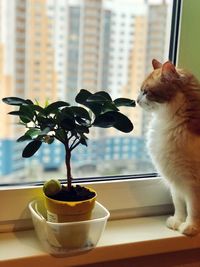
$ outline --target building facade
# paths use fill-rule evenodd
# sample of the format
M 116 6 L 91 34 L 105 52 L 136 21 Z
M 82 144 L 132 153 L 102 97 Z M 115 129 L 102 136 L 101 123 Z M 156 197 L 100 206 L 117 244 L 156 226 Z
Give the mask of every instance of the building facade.
M 36 99 L 40 104 L 45 105 L 46 101 L 65 100 L 72 103 L 77 93 L 82 87 L 93 92 L 100 90 L 107 90 L 115 98 L 123 96 L 129 98 L 136 99 L 140 85 L 144 77 L 148 73 L 152 58 L 156 58 L 162 61 L 166 55 L 165 45 L 166 41 L 167 5 L 164 0 L 157 4 L 152 4 L 142 0 L 128 1 L 112 0 L 26 0 L 0 0 L 0 77 L 1 89 L 0 94 L 1 98 L 9 95 Z M 78 147 L 73 158 L 73 165 L 77 174 L 86 169 L 97 175 L 123 173 L 140 171 L 140 166 L 143 162 L 151 168 L 144 144 L 144 135 L 148 118 L 143 114 L 141 109 L 126 108 L 125 113 L 134 123 L 135 128 L 133 133 L 126 135 L 115 130 L 96 129 L 92 131 L 89 147 Z M 20 134 L 20 129 L 15 123 L 15 118 L 6 115 L 10 108 L 1 103 L 1 111 L 0 118 L 3 123 L 3 128 L 0 134 L 0 175 L 12 175 L 15 171 L 15 175 L 21 179 L 29 175 L 31 165 L 38 169 L 51 170 L 62 169 L 63 164 L 64 152 L 61 145 L 55 142 L 51 145 L 44 144 L 34 157 L 28 160 L 30 163 L 28 168 L 26 160 L 21 158 L 21 153 L 24 143 L 16 143 L 15 141 Z

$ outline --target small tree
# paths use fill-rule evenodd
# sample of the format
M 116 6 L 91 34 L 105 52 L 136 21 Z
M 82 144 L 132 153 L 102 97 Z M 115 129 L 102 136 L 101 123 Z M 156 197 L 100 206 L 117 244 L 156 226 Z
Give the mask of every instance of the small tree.
M 71 163 L 71 152 L 80 144 L 87 146 L 88 134 L 91 127 L 95 127 L 108 128 L 112 127 L 122 132 L 127 133 L 133 130 L 133 124 L 126 116 L 119 111 L 119 107 L 124 106 L 131 107 L 135 107 L 135 101 L 127 98 L 118 98 L 113 101 L 110 95 L 104 91 L 100 91 L 93 94 L 85 89 L 81 89 L 74 100 L 80 105 L 74 106 L 64 101 L 57 101 L 42 107 L 37 103 L 39 102 L 34 103 L 29 99 L 24 99 L 16 97 L 7 97 L 2 99 L 5 104 L 19 106 L 19 110 L 9 112 L 10 115 L 18 116 L 20 120 L 20 124 L 24 126 L 27 130 L 24 135 L 17 139 L 17 142 L 27 141 L 28 143 L 23 150 L 22 155 L 25 158 L 31 157 L 36 153 L 43 143 L 51 144 L 56 139 L 64 145 L 65 149 L 65 160 L 67 175 L 67 187 L 70 192 L 72 184 Z

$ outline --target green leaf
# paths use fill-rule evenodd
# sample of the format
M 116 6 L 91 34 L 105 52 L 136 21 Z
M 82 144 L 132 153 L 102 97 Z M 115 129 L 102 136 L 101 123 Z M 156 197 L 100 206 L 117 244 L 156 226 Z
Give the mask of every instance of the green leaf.
M 27 123 L 28 122 L 32 121 L 35 114 L 33 109 L 32 109 L 30 105 L 21 105 L 19 111 L 21 112 L 20 119 L 24 122 L 26 121 L 23 121 L 23 118 L 26 118 L 27 119 Z M 22 120 L 21 118 L 22 116 Z
M 125 106 L 134 107 L 136 106 L 135 101 L 127 98 L 118 98 L 114 100 L 114 102 L 117 107 L 121 106 Z
M 40 106 L 40 104 L 38 100 L 36 98 L 35 101 L 36 105 Z
M 113 102 L 107 102 L 103 105 L 102 109 L 102 113 L 103 111 L 104 113 L 108 111 L 119 111 L 119 110 L 115 105 Z
M 49 103 L 49 99 L 46 99 L 45 102 L 45 106 L 44 104 L 45 108 L 51 103 Z
M 25 134 L 25 135 L 22 136 L 15 141 L 20 142 L 32 140 L 31 136 Z
M 72 124 L 75 125 L 75 121 L 74 114 L 70 107 L 67 107 L 63 109 L 58 112 L 57 112 L 56 116 L 56 120 L 57 124 L 60 124 L 60 126 L 65 119 L 66 119 L 66 123 L 68 120 L 70 125 Z
M 112 127 L 115 122 L 116 121 L 114 116 L 111 116 L 113 115 L 109 113 L 111 112 L 107 112 L 107 113 L 102 114 L 95 118 L 95 121 L 94 119 L 93 125 L 98 127 L 107 128 Z
M 28 116 L 20 115 L 20 120 L 24 123 L 26 124 L 32 121 Z
M 94 120 L 93 125 L 99 127 L 106 128 L 113 127 L 123 132 L 127 133 L 133 130 L 133 125 L 131 121 L 123 114 L 119 112 L 113 111 L 109 111 L 105 113 L 100 115 Z
M 22 105 L 21 104 L 20 109 L 19 111 L 12 111 L 7 114 L 12 115 L 19 116 L 20 120 L 25 123 L 28 123 L 33 120 L 34 114 L 34 112 L 29 105 Z
M 28 130 L 25 134 L 26 136 L 30 136 L 32 138 L 36 137 L 41 131 L 40 130 L 35 128 L 32 128 Z
M 95 102 L 102 104 L 103 104 L 107 101 L 110 101 L 108 99 L 103 96 L 96 94 L 92 94 L 94 95 L 89 96 L 86 101 L 87 102 L 97 103 Z
M 102 111 L 102 104 L 95 102 L 97 103 L 88 102 L 87 104 L 87 101 L 84 105 L 90 109 L 95 115 L 95 116 L 99 115 Z
M 33 156 L 38 150 L 42 144 L 42 142 L 38 140 L 33 140 L 35 141 L 30 142 L 24 149 L 22 153 L 22 157 L 27 158 Z
M 77 103 L 79 103 L 83 105 L 88 108 L 96 115 L 100 114 L 102 110 L 102 104 L 96 101 L 87 101 L 87 99 L 88 99 L 94 95 L 95 94 L 93 94 L 88 91 L 84 89 L 81 89 L 79 93 L 78 94 L 75 99 Z M 102 102 L 102 96 L 97 96 L 93 98 L 96 98 L 100 99 L 100 97 Z M 105 103 L 106 101 L 105 97 L 104 99 L 103 97 L 104 101 Z
M 72 107 L 68 107 L 64 108 L 59 112 L 62 118 L 62 116 L 67 116 L 72 118 L 73 120 L 74 118 L 74 113 L 72 109 L 70 108 Z
M 69 108 L 73 111 L 74 115 L 78 116 L 78 117 L 86 119 L 91 121 L 91 120 L 90 116 L 88 112 L 85 108 L 81 107 L 73 106 Z
M 2 99 L 3 102 L 9 105 L 14 105 L 19 106 L 23 104 L 28 104 L 33 103 L 31 100 L 27 99 L 27 100 L 17 97 L 6 97 Z
M 111 97 L 107 92 L 103 91 L 99 91 L 94 94 L 95 95 L 99 95 L 110 101 L 112 101 L 112 98 Z
M 79 117 L 75 117 L 76 122 L 82 126 L 88 127 L 92 126 L 91 125 L 90 121 L 89 121 L 85 119 L 83 119 Z
M 33 100 L 28 99 L 24 100 L 26 101 L 26 104 L 31 105 L 35 104 L 31 101 Z
M 75 130 L 79 133 L 87 133 L 88 135 L 89 131 L 88 127 L 81 125 L 77 125 L 76 123 L 76 127 Z
M 115 123 L 113 125 L 114 129 L 115 127 L 116 129 L 126 133 L 131 132 L 133 129 L 133 125 L 131 121 L 123 114 L 119 112 L 113 112 L 115 111 L 111 112 L 113 111 L 109 112 L 111 116 L 112 115 L 115 119 Z
M 51 131 L 50 127 L 47 127 L 45 128 L 41 131 L 40 132 L 38 135 L 40 136 L 44 136 L 48 134 L 46 133 L 50 133 L 48 132 Z
M 33 105 L 31 106 L 33 110 L 38 112 L 42 114 L 42 115 L 46 115 L 45 109 L 38 105 Z
M 87 142 L 85 138 L 83 136 L 80 140 L 80 143 L 83 145 L 87 146 Z
M 61 127 L 68 131 L 75 129 L 76 126 L 75 121 L 75 120 L 68 116 L 66 116 L 61 120 L 60 125 Z
M 57 110 L 61 107 L 69 106 L 70 104 L 66 102 L 62 101 L 58 101 L 54 102 L 49 105 L 45 108 L 45 111 L 47 115 L 51 113 L 52 113 Z
M 40 127 L 42 131 L 46 128 L 48 127 L 49 128 L 53 130 L 56 124 L 56 120 L 52 118 L 48 118 L 41 116 L 37 116 L 37 120 Z
M 81 89 L 79 93 L 77 95 L 75 99 L 76 102 L 82 104 L 86 103 L 85 102 L 88 98 L 89 97 L 93 94 L 91 93 L 87 90 L 85 89 Z
M 62 129 L 58 129 L 55 131 L 55 135 L 58 139 L 63 141 L 64 142 L 66 138 L 66 135 L 64 130 Z
M 7 114 L 12 115 L 21 116 L 23 113 L 19 111 L 12 111 Z

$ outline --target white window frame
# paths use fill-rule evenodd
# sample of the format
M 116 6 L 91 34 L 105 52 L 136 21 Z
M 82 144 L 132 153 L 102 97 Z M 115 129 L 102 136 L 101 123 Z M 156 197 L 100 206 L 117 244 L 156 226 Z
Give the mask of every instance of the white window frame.
M 111 219 L 115 219 L 162 214 L 166 214 L 172 211 L 172 203 L 169 191 L 160 177 L 144 178 L 136 179 L 133 175 L 132 180 L 130 176 L 127 179 L 111 181 L 103 181 L 86 184 L 89 186 L 94 188 L 97 192 L 99 201 L 109 209 L 111 213 Z M 27 207 L 29 202 L 37 197 L 41 197 L 42 193 L 42 186 L 0 186 L 0 201 L 1 205 L 0 220 L 0 232 L 12 231 L 32 227 L 32 225 L 29 212 Z M 181 67 L 188 68 L 196 74 L 200 79 L 200 75 L 197 71 L 196 66 L 200 72 L 200 68 L 197 64 L 200 64 L 200 60 L 197 55 L 199 55 L 200 39 L 197 39 L 199 26 L 198 18 L 199 20 L 200 1 L 192 0 L 182 0 L 182 11 L 181 28 L 179 40 L 180 40 L 178 50 L 178 63 Z M 192 30 L 188 30 L 188 23 L 190 26 L 192 22 Z M 190 48 L 190 57 L 186 56 L 188 55 L 188 48 Z M 196 42 L 195 47 L 193 47 L 194 41 Z M 190 21 L 189 15 L 193 17 Z
M 116 219 L 163 214 L 169 213 L 172 209 L 171 200 L 167 187 L 162 183 L 160 178 L 155 177 L 144 179 L 140 178 L 136 179 L 129 177 L 129 179 L 104 182 L 104 181 L 94 183 L 82 184 L 94 188 L 97 192 L 97 197 L 98 201 L 108 208 L 111 213 L 111 219 Z M 13 187 L 11 186 L 0 189 L 0 200 L 3 204 L 1 205 L 0 222 L 0 232 L 6 232 L 25 229 L 32 228 L 32 224 L 28 207 L 28 203 L 34 199 L 42 197 L 42 186 L 31 186 L 27 187 L 23 186 Z

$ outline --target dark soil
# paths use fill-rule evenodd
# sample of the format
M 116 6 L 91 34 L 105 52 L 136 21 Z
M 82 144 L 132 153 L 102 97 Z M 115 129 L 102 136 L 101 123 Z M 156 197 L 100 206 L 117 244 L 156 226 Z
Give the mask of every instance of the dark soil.
M 90 191 L 90 190 L 84 187 L 77 185 L 72 187 L 70 191 L 68 191 L 66 186 L 62 186 L 62 190 L 60 192 L 53 196 L 51 196 L 52 199 L 64 201 L 81 201 L 90 199 L 94 197 L 95 195 L 95 193 Z

